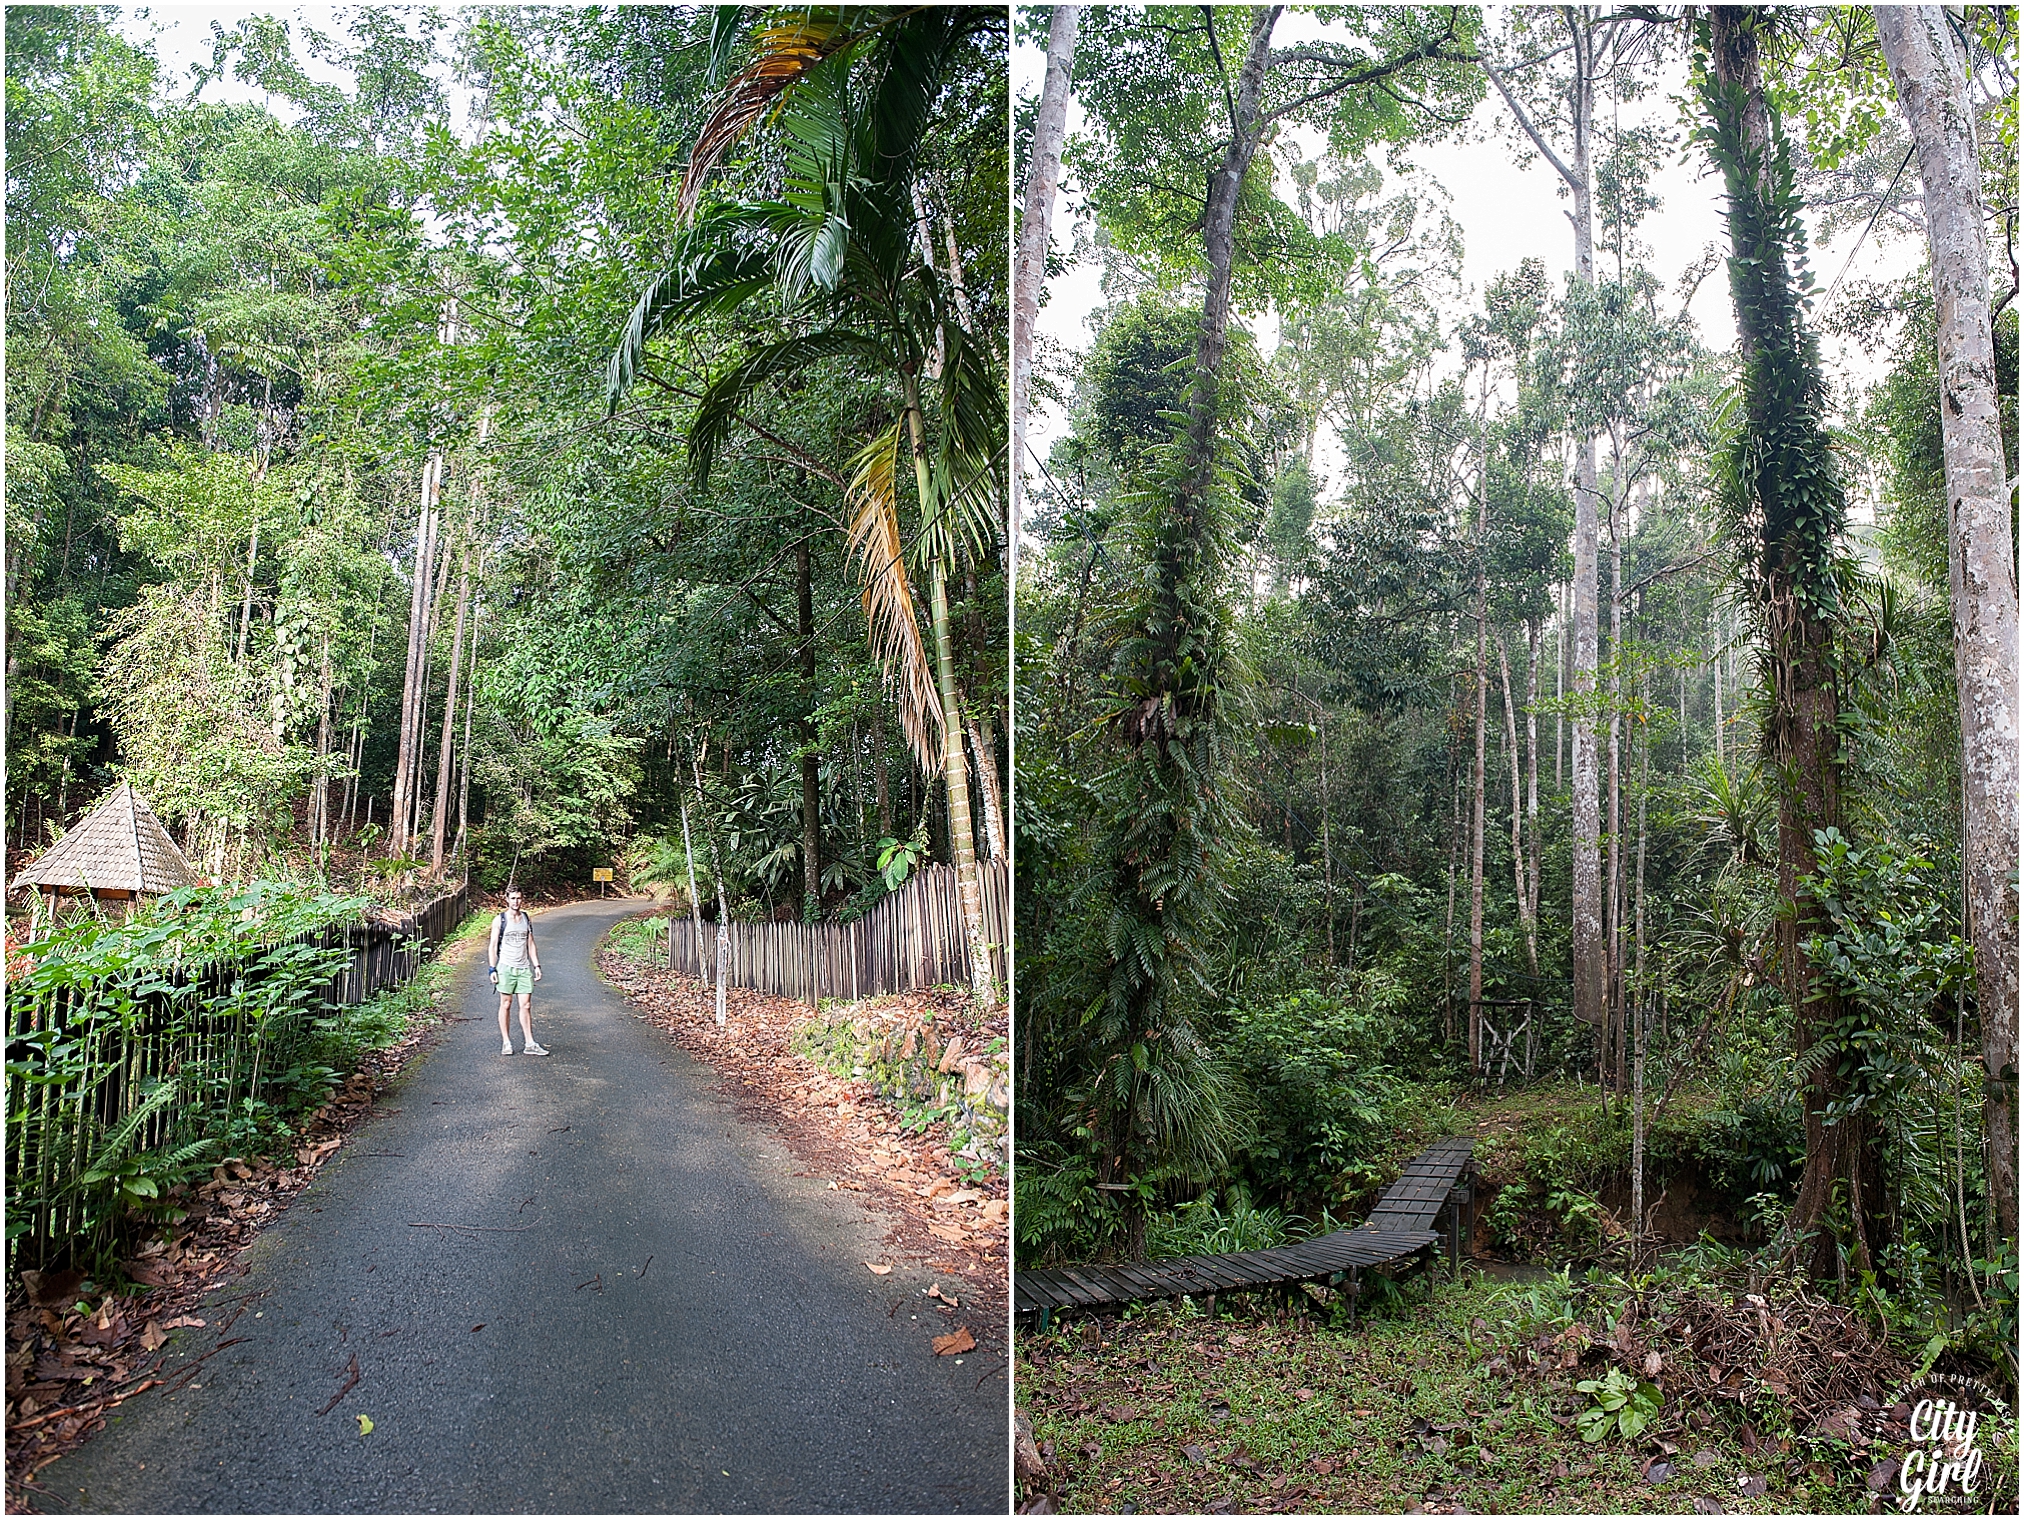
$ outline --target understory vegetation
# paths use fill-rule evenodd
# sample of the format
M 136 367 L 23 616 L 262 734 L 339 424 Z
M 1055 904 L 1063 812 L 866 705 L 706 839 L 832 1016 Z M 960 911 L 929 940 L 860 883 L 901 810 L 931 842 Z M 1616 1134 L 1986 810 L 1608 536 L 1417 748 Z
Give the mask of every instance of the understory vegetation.
M 1018 1378 L 1054 1503 L 1063 1512 L 1511 1513 L 1552 1512 L 1847 1513 L 1896 1496 L 1896 1475 L 1871 1439 L 1894 1418 L 1867 1390 L 1897 1386 L 1925 1360 L 1898 1351 L 1853 1313 L 1815 1299 L 1802 1281 L 1757 1277 L 1748 1285 L 1785 1333 L 1771 1350 L 1719 1251 L 1697 1251 L 1639 1275 L 1561 1270 L 1509 1281 L 1468 1269 L 1460 1279 L 1418 1280 L 1367 1296 L 1352 1326 L 1345 1306 L 1320 1289 L 1289 1304 L 1263 1296 L 1212 1317 L 1191 1301 L 1142 1307 L 1117 1320 L 1074 1319 L 1021 1339 Z M 1988 1455 L 1996 1510 L 2015 1497 L 2015 1425 Z M 1840 1384 L 1817 1381 L 1822 1366 L 1840 1368 Z
M 226 1162 L 289 1153 L 305 1116 L 321 1108 L 366 1054 L 394 1046 L 430 1017 L 442 987 L 442 963 L 426 961 L 411 978 L 355 1003 L 342 1002 L 338 981 L 354 957 L 342 931 L 357 928 L 365 900 L 258 881 L 245 888 L 185 888 L 113 925 L 90 919 L 56 928 L 10 961 L 7 989 L 7 1150 L 12 1161 L 7 1231 L 10 1266 L 101 1270 L 139 1235 L 180 1220 L 189 1184 Z M 486 917 L 473 913 L 452 940 L 482 931 Z

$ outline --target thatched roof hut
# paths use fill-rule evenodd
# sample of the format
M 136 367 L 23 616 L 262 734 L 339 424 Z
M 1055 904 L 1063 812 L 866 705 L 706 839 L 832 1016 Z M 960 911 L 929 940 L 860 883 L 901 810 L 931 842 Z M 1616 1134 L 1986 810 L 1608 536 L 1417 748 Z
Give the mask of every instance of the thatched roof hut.
M 50 892 L 91 892 L 95 897 L 123 899 L 158 894 L 200 882 L 158 818 L 127 782 L 121 785 L 13 880 L 9 891 L 28 885 Z

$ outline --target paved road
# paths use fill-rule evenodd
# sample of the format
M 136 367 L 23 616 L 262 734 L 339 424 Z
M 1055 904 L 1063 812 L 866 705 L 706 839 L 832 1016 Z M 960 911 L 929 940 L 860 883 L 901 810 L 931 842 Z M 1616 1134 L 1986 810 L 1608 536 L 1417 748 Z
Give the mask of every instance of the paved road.
M 592 969 L 600 933 L 636 902 L 574 904 L 540 916 L 535 1031 L 551 1058 L 501 1057 L 480 956 L 457 981 L 465 1021 L 420 1062 L 247 1255 L 250 1271 L 215 1296 L 260 1292 L 230 1332 L 248 1339 L 211 1358 L 188 1391 L 130 1399 L 96 1440 L 39 1475 L 49 1504 L 101 1512 L 1005 1512 L 1009 1469 L 1006 1383 L 999 1357 L 933 1358 L 925 1341 L 946 1326 L 911 1317 L 925 1278 L 869 1275 L 883 1228 L 822 1178 L 803 1178 L 783 1146 L 714 1097 L 709 1072 L 637 1022 Z M 219 1312 L 205 1331 L 184 1331 L 168 1366 L 212 1349 Z M 355 1353 L 361 1381 L 328 1415 L 319 1415 Z M 415 1221 L 490 1227 L 495 1234 L 412 1227 Z

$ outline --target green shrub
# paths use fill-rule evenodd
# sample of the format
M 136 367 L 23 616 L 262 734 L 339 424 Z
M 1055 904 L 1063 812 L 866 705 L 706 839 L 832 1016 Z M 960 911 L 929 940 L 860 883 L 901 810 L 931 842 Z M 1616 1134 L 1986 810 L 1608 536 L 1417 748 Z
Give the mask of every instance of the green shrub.
M 1242 1147 L 1253 1179 L 1270 1182 L 1288 1194 L 1338 1202 L 1365 1192 L 1380 1180 L 1382 1161 L 1401 1114 L 1416 1092 L 1390 1065 L 1406 988 L 1393 976 L 1378 970 L 1365 975 L 1351 991 L 1339 993 L 1304 989 L 1229 1015 L 1229 1054 L 1246 1078 L 1257 1116 L 1254 1133 Z

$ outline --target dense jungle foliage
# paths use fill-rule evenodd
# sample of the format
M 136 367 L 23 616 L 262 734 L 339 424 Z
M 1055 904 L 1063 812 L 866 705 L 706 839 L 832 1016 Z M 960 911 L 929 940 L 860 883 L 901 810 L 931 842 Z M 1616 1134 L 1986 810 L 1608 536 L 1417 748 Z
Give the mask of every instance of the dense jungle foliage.
M 1893 172 L 1911 155 L 1866 12 L 1763 27 L 1760 95 L 1718 77 L 1706 21 L 1415 8 L 1328 13 L 1329 30 L 1267 44 L 1258 144 L 1231 215 L 1233 328 L 1218 378 L 1216 509 L 1182 560 L 1163 536 L 1219 270 L 1197 191 L 1242 123 L 1266 8 L 1198 16 L 1094 6 L 1081 12 L 1064 180 L 1078 253 L 1104 280 L 1087 355 L 1040 354 L 1041 386 L 1069 427 L 1028 469 L 1028 543 L 1017 590 L 1018 1242 L 1023 1264 L 1249 1249 L 1357 1220 L 1403 1159 L 1439 1133 L 1476 1133 L 1487 1185 L 1485 1249 L 1620 1263 L 1650 1235 L 1788 1257 L 1803 1244 L 1827 1281 L 1891 1322 L 1999 1357 L 2015 1333 L 2016 1242 L 1991 1201 L 1982 1135 L 1986 1070 L 1963 895 L 1961 754 L 1931 275 L 1818 282 L 1806 270 L 1807 226 L 1924 237 Z M 1473 290 L 1459 280 L 1461 233 L 1409 148 L 1468 140 L 1485 159 L 1569 145 L 1582 112 L 1584 185 L 1567 218 L 1593 218 L 1592 272 L 1557 280 L 1531 258 Z M 1781 510 L 1815 535 L 1800 602 L 1819 616 L 1840 706 L 1831 723 L 1840 802 L 1793 872 L 1779 824 L 1796 806 L 1779 586 L 1793 560 Z M 1669 285 L 1642 238 L 1661 162 L 1685 153 L 1715 170 L 1741 154 L 1728 243 Z M 2015 203 L 2013 21 L 1978 9 L 1968 24 L 1988 207 Z M 1577 723 L 1593 724 L 1604 1005 L 1588 1022 L 1573 984 Z M 1753 348 L 1694 322 L 1687 305 L 1730 255 L 1737 300 L 1785 301 Z M 1991 281 L 2005 445 L 2016 435 L 2017 314 L 1996 211 Z M 1868 1197 L 1840 1181 L 1805 1218 L 1794 1207 L 1821 1134 L 1861 1140 Z M 1594 685 L 1576 681 L 1582 449 L 1593 471 Z M 1464 138 L 1462 124 L 1494 87 L 1541 137 Z M 1875 378 L 1828 389 L 1811 333 L 1852 338 Z M 1795 955 L 1833 1017 L 1800 1044 L 1791 992 Z M 1163 618 L 1187 625 L 1188 673 L 1171 678 L 1150 650 Z M 1521 1122 L 1490 1124 L 1485 1089 L 1531 1082 Z M 1193 832 L 1148 845 L 1148 796 Z M 1768 96 L 1774 138 L 1744 143 L 1741 112 Z M 1160 975 L 1166 1002 L 1138 1015 L 1121 989 Z M 1148 792 L 1151 745 L 1182 755 Z M 1824 1069 L 1837 1087 L 1827 1109 L 1807 1096 Z M 1157 700 L 1175 738 L 1148 739 Z M 1669 1187 L 1677 1217 L 1650 1222 Z M 1020 20 L 1044 44 L 1046 12 Z
M 8 14 L 7 799 L 10 875 L 119 778 L 131 778 L 204 875 L 292 877 L 383 897 L 429 891 L 444 876 L 586 884 L 595 865 L 689 889 L 684 807 L 707 913 L 800 918 L 862 910 L 917 860 L 969 847 L 968 816 L 952 841 L 936 679 L 920 670 L 939 633 L 979 854 L 1004 853 L 996 812 L 1007 739 L 1002 506 L 1006 31 L 1003 13 L 657 7 L 416 9 L 347 9 L 338 35 L 267 17 L 216 26 L 213 56 L 182 79 L 156 58 L 144 21 L 96 7 L 13 7 Z M 860 479 L 865 448 L 910 416 L 928 471 L 871 500 Z M 868 628 L 866 586 L 880 579 L 915 632 Z

